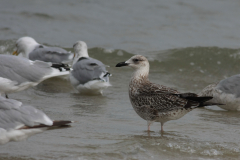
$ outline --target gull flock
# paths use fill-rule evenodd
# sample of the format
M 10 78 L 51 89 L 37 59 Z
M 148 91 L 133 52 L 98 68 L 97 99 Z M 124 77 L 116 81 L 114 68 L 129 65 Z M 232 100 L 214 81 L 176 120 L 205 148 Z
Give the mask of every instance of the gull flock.
M 18 92 L 35 86 L 47 79 L 54 77 L 68 77 L 69 82 L 80 94 L 90 94 L 103 95 L 103 91 L 111 85 L 109 80 L 111 75 L 106 69 L 106 65 L 96 59 L 89 57 L 87 45 L 84 41 L 76 41 L 73 46 L 74 53 L 69 52 L 61 48 L 47 46 L 40 44 L 30 37 L 21 37 L 16 42 L 16 51 L 13 52 L 13 55 L 0 54 L 0 144 L 4 144 L 10 141 L 19 141 L 37 133 L 43 132 L 49 128 L 69 125 L 74 122 L 70 120 L 52 120 L 43 112 L 29 105 L 13 99 L 11 99 L 11 93 Z M 189 112 L 196 108 L 212 105 L 217 105 L 226 110 L 240 110 L 240 75 L 236 75 L 223 80 L 217 83 L 209 85 L 199 93 L 182 93 L 169 87 L 153 83 L 148 78 L 150 65 L 146 57 L 139 55 L 135 55 L 128 60 L 118 63 L 115 67 L 122 67 L 126 66 L 132 68 L 134 71 L 130 79 L 129 88 L 129 98 L 133 108 L 138 115 L 143 119 L 147 121 L 148 131 L 150 131 L 150 125 L 154 122 L 161 122 L 161 131 L 163 134 L 163 126 L 167 121 L 179 119 Z

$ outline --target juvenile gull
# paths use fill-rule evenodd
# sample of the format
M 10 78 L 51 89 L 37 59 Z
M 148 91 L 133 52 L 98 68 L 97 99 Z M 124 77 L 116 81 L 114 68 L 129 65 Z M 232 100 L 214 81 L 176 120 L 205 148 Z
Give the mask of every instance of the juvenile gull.
M 222 103 L 226 105 L 217 105 L 220 107 L 226 110 L 236 111 L 240 111 L 240 74 L 236 75 L 235 75 L 222 80 L 220 82 L 213 84 L 210 85 L 204 88 L 199 94 L 199 95 L 204 96 L 211 96 L 214 98 L 209 101 L 216 103 Z
M 40 44 L 30 37 L 20 37 L 16 42 L 16 46 L 17 50 L 12 54 L 17 55 L 21 53 L 22 53 L 23 57 L 28 58 L 33 61 L 38 60 L 46 62 L 58 63 L 67 64 L 72 63 L 73 55 L 73 53 L 68 52 L 65 50 L 61 48 L 57 47 L 50 47 Z
M 72 71 L 69 78 L 72 85 L 75 89 L 77 89 L 80 93 L 101 94 L 102 94 L 103 90 L 111 85 L 109 81 L 109 78 L 110 74 L 106 69 L 104 64 L 100 61 L 93 58 L 89 57 L 86 43 L 82 41 L 78 41 L 73 45 L 74 51 L 74 55 Z
M 165 86 L 152 83 L 148 80 L 149 68 L 149 64 L 148 60 L 144 57 L 140 55 L 135 55 L 125 62 L 121 62 L 116 65 L 116 67 L 129 66 L 135 70 L 130 81 L 129 88 L 129 95 L 131 103 L 134 109 L 139 116 L 147 121 L 148 127 L 148 131 L 150 131 L 150 125 L 154 122 L 161 122 L 161 130 L 163 133 L 163 124 L 170 120 L 175 120 L 180 118 L 190 111 L 195 108 L 211 105 L 211 103 L 205 102 L 213 98 L 211 96 L 201 97 L 193 93 L 181 93 L 174 89 L 169 88 Z
M 0 144 L 3 144 L 8 142 L 9 141 L 18 141 L 26 138 L 34 134 L 39 133 L 49 128 L 50 127 L 66 126 L 68 124 L 73 122 L 71 121 L 52 121 L 46 114 L 39 110 L 29 105 L 22 104 L 22 102 L 15 100 L 11 99 L 7 99 L 3 97 L 0 96 Z
M 2 54 L 1 56 L 0 54 L 0 94 L 6 94 L 16 92 L 24 90 L 30 87 L 35 86 L 44 80 L 53 77 L 60 76 L 64 76 L 69 74 L 69 71 L 65 71 L 65 69 L 61 67 L 57 69 L 58 68 L 53 68 L 51 63 L 47 62 L 39 61 L 32 61 L 28 59 L 21 57 L 14 56 L 10 55 L 6 55 Z M 58 66 L 53 66 L 56 67 Z

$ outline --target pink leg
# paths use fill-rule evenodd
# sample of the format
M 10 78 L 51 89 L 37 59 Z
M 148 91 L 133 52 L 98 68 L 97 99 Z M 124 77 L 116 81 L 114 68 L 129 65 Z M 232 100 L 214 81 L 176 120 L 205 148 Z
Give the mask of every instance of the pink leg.
M 163 133 L 164 132 L 163 127 L 163 123 L 161 123 L 161 132 Z
M 150 126 L 152 122 L 148 121 L 147 120 L 148 129 L 148 133 L 150 130 Z

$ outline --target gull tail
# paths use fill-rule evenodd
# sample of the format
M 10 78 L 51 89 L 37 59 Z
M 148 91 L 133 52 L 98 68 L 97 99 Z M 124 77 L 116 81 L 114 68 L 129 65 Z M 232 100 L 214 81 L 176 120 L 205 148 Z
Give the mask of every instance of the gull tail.
M 68 125 L 72 123 L 75 121 L 58 120 L 60 121 L 53 121 L 53 124 L 51 126 L 43 124 L 41 124 L 33 126 L 24 126 L 18 129 L 21 129 L 19 130 L 24 129 L 30 129 L 43 128 L 48 127 L 46 128 L 59 127 L 63 127 L 70 126 Z
M 198 95 L 194 93 L 184 93 L 180 94 L 174 94 L 181 98 L 186 99 L 190 101 L 201 103 L 203 103 L 207 101 L 212 99 L 214 97 L 210 96 L 204 96 L 198 97 Z
M 58 69 L 60 70 L 58 71 L 71 71 L 72 69 L 69 65 L 60 63 L 52 63 L 51 67 Z
M 64 65 L 57 64 L 53 64 L 51 67 L 52 71 L 49 75 L 48 73 L 47 75 L 43 77 L 43 80 L 54 77 L 59 77 L 64 79 L 68 79 L 66 77 L 70 74 L 70 70 L 73 70 L 69 67 L 60 67 Z
M 204 96 L 206 97 L 189 97 L 185 98 L 188 99 L 190 101 L 196 102 L 199 104 L 193 108 L 195 108 L 207 106 L 218 105 L 225 105 L 220 103 L 209 102 L 209 100 L 210 100 L 214 97 L 208 96 Z
M 195 108 L 207 106 L 216 105 L 223 105 L 225 104 L 210 102 L 208 101 L 210 100 L 214 97 L 210 96 L 204 96 L 198 97 L 198 95 L 193 93 L 184 93 L 182 94 L 177 94 L 177 96 L 188 100 L 187 105 L 186 103 L 185 108 Z
M 60 120 L 58 121 L 53 121 L 53 125 L 51 127 L 57 126 L 56 127 L 68 126 L 69 124 L 75 122 L 73 121 Z
M 201 104 L 201 102 L 199 107 L 209 106 L 216 105 L 226 105 L 221 103 L 208 102 L 205 102 Z
M 108 72 L 104 74 L 102 78 L 105 79 L 106 82 L 109 82 L 109 77 L 113 75 L 112 74 Z
M 100 80 L 104 82 L 109 82 L 109 77 L 113 75 L 112 74 L 108 72 L 102 72 L 100 76 L 98 77 L 100 78 L 95 78 L 92 80 Z

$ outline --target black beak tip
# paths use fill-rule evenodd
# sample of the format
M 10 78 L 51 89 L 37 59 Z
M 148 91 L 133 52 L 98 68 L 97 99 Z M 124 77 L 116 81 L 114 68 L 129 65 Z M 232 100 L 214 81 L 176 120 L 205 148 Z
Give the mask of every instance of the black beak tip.
M 122 62 L 118 63 L 115 67 L 120 67 L 125 66 L 129 65 L 127 64 L 129 63 Z

